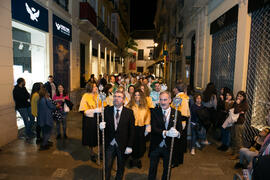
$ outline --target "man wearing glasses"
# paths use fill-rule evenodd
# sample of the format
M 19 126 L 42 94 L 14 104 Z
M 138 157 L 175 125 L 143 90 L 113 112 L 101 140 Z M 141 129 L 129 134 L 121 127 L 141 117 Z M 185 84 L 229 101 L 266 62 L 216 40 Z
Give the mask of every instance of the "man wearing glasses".
M 104 118 L 105 122 L 100 122 L 100 129 L 105 131 L 105 168 L 106 180 L 110 180 L 112 166 L 114 161 L 115 157 L 117 157 L 117 173 L 115 179 L 119 180 L 123 180 L 124 169 L 126 156 L 132 153 L 132 149 L 134 137 L 134 131 L 135 125 L 134 127 L 135 119 L 133 113 L 133 111 L 123 106 L 125 98 L 125 94 L 120 91 L 116 91 L 113 98 L 113 106 L 109 106 L 105 108 L 104 113 Z

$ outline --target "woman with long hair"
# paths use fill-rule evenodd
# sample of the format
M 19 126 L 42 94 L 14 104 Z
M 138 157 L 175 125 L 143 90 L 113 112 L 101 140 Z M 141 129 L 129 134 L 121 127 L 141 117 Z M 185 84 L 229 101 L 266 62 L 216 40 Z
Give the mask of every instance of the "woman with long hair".
M 226 98 L 224 103 L 223 114 L 220 114 L 223 116 L 218 116 L 221 118 L 222 122 L 221 125 L 225 121 L 230 109 L 233 108 L 234 104 L 234 98 L 233 93 L 232 91 L 228 91 L 226 94 Z M 229 147 L 230 143 L 230 135 L 231 127 L 226 127 L 225 129 L 221 127 L 221 136 L 222 144 L 219 148 L 218 146 L 218 150 L 225 151 L 227 151 Z
M 127 107 L 133 110 L 134 115 L 135 119 L 135 134 L 134 139 L 135 137 L 132 155 L 132 160 L 131 158 L 130 165 L 131 167 L 135 165 L 139 168 L 143 167 L 142 166 L 140 158 L 143 157 L 144 154 L 146 150 L 146 144 L 145 135 L 147 135 L 151 130 L 150 121 L 151 117 L 150 113 L 144 93 L 139 89 L 135 90 Z
M 38 106 L 39 96 L 39 92 L 40 88 L 44 85 L 40 82 L 36 82 L 38 83 L 34 83 L 32 89 L 30 101 L 31 105 L 31 112 L 34 117 L 37 118 L 38 114 Z M 37 121 L 36 130 L 36 144 L 39 144 L 41 141 L 41 127 L 37 124 L 39 124 Z
M 155 108 L 154 104 L 153 103 L 151 96 L 150 98 L 150 93 L 149 88 L 145 85 L 140 85 L 139 88 L 144 94 L 146 99 L 148 108 Z
M 59 139 L 61 138 L 60 125 L 61 123 L 62 125 L 63 132 L 63 136 L 66 140 L 67 139 L 66 130 L 66 120 L 67 112 L 64 111 L 64 105 L 66 100 L 70 100 L 62 84 L 59 84 L 57 90 L 56 89 L 56 93 L 53 98 L 53 99 L 59 106 L 58 110 L 59 110 L 62 116 L 62 118 L 57 120 L 56 119 L 57 136 L 56 138 Z
M 39 91 L 38 111 L 38 117 L 37 115 L 38 124 L 41 128 L 43 137 L 43 139 L 40 146 L 40 150 L 44 150 L 49 149 L 49 147 L 53 144 L 50 144 L 48 140 L 49 140 L 53 126 L 53 117 L 52 113 L 55 109 L 59 107 L 59 105 L 57 105 L 55 106 L 50 98 L 48 93 L 44 87 L 41 87 Z
M 83 113 L 82 126 L 82 144 L 86 146 L 89 146 L 90 152 L 91 161 L 96 162 L 96 157 L 93 148 L 97 146 L 97 115 L 101 115 L 97 113 L 101 112 L 102 103 L 100 99 L 98 99 L 98 91 L 97 84 L 95 83 L 88 83 L 86 86 L 86 92 L 82 97 L 80 104 L 79 111 Z M 104 102 L 104 107 L 106 106 L 106 102 Z M 101 116 L 99 119 L 101 120 Z
M 106 102 L 108 106 L 112 106 L 113 104 L 113 92 L 112 94 L 113 90 L 113 86 L 110 84 L 106 84 L 103 91 L 106 95 Z
M 237 93 L 236 100 L 234 106 L 234 114 L 238 114 L 239 112 L 239 116 L 236 122 L 232 127 L 231 130 L 232 155 L 231 160 L 234 160 L 238 158 L 238 153 L 243 144 L 242 143 L 242 139 L 244 131 L 244 123 L 246 119 L 245 120 L 245 115 L 248 109 L 248 103 L 246 98 L 246 94 L 244 91 L 240 91 Z
M 130 85 L 128 88 L 128 91 L 126 92 L 128 92 L 126 96 L 128 100 L 128 103 L 130 101 L 133 93 L 134 93 L 135 89 L 134 85 Z

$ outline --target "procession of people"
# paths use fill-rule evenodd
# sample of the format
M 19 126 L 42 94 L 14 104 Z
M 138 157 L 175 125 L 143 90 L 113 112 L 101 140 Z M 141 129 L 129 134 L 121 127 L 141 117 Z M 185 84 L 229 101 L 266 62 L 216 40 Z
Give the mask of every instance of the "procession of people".
M 252 164 L 252 159 L 256 156 L 269 154 L 270 144 L 269 129 L 265 129 L 255 139 L 254 148 L 243 148 L 242 138 L 246 113 L 248 109 L 247 97 L 245 91 L 239 91 L 235 99 L 230 88 L 224 87 L 218 93 L 213 83 L 209 83 L 202 93 L 191 90 L 183 81 L 177 81 L 171 93 L 164 82 L 150 74 L 122 74 L 109 76 L 105 74 L 97 80 L 93 74 L 86 84 L 85 92 L 82 96 L 79 107 L 79 111 L 82 115 L 82 145 L 88 147 L 90 160 L 98 164 L 103 160 L 103 179 L 110 180 L 115 157 L 117 160 L 117 170 L 115 179 L 120 180 L 124 178 L 125 167 L 142 169 L 142 158 L 147 154 L 149 158 L 148 175 L 148 180 L 156 180 L 160 158 L 163 162 L 162 180 L 170 179 L 172 169 L 184 163 L 184 156 L 188 151 L 193 157 L 196 153 L 196 149 L 201 149 L 205 146 L 210 145 L 208 138 L 220 131 L 219 136 L 214 138 L 222 143 L 217 149 L 221 151 L 232 149 L 230 159 L 241 158 L 234 168 L 246 168 Z M 36 143 L 40 145 L 40 151 L 46 150 L 53 146 L 52 135 L 54 124 L 56 125 L 56 139 L 68 139 L 66 118 L 73 105 L 63 85 L 54 83 L 53 76 L 49 76 L 47 83 L 36 82 L 33 86 L 31 95 L 26 91 L 24 78 L 19 78 L 13 92 L 16 108 L 24 121 L 26 139 L 30 139 L 36 136 Z M 32 130 L 36 119 L 36 127 L 35 132 Z

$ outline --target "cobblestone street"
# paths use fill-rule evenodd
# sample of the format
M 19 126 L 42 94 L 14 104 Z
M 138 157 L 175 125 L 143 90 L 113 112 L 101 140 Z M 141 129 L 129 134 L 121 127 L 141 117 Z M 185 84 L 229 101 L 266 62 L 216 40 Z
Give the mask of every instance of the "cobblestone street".
M 23 180 L 36 179 L 40 180 L 51 179 L 79 179 L 88 180 L 101 179 L 101 170 L 98 165 L 90 161 L 87 147 L 83 147 L 81 144 L 81 115 L 78 113 L 71 113 L 68 117 L 68 140 L 63 139 L 56 141 L 54 136 L 50 139 L 54 141 L 53 147 L 47 151 L 39 151 L 37 146 L 33 140 L 32 144 L 26 143 L 23 139 L 19 139 L 3 147 L 2 151 L 0 153 L 0 179 L 18 179 Z M 203 149 L 203 151 L 197 151 L 195 156 L 191 156 L 189 153 L 185 155 L 184 165 L 177 167 L 172 170 L 172 180 L 180 179 L 191 180 L 227 180 L 232 179 L 235 172 L 233 168 L 235 162 L 228 159 L 223 153 L 216 150 L 217 145 L 213 144 Z M 130 169 L 126 168 L 125 175 L 125 179 L 130 180 L 140 180 L 147 179 L 149 163 L 149 159 L 146 153 L 142 162 L 143 168 L 141 169 L 136 168 Z M 162 160 L 159 167 L 158 179 L 160 179 L 162 171 Z M 115 176 L 115 170 L 111 173 Z

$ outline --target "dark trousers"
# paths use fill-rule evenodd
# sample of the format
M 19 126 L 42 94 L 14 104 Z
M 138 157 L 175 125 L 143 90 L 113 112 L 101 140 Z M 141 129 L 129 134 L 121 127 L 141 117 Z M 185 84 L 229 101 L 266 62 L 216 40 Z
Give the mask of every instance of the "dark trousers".
M 51 133 L 52 127 L 47 125 L 43 125 L 45 126 L 41 127 L 43 138 L 43 140 L 41 146 L 45 146 L 48 145 L 48 141 L 51 135 Z
M 156 180 L 157 171 L 160 158 L 164 159 L 163 160 L 163 169 L 162 180 L 166 180 L 167 178 L 168 169 L 169 157 L 169 149 L 165 147 L 160 148 L 159 146 L 158 148 L 154 149 L 150 154 L 150 165 L 148 177 L 148 180 Z
M 111 171 L 115 157 L 117 157 L 117 173 L 115 179 L 117 180 L 121 180 L 123 179 L 125 164 L 125 160 L 124 153 L 120 151 L 120 150 L 116 145 L 112 146 L 110 145 L 106 148 L 105 155 L 105 172 L 106 180 L 110 180 L 111 175 Z
M 226 129 L 222 128 L 221 127 L 222 139 L 222 144 L 228 146 L 230 145 L 231 135 L 231 128 L 229 127 L 225 128 Z

